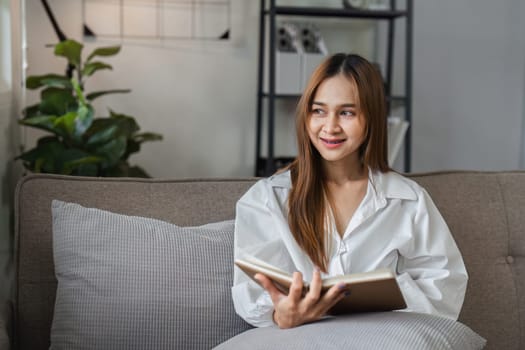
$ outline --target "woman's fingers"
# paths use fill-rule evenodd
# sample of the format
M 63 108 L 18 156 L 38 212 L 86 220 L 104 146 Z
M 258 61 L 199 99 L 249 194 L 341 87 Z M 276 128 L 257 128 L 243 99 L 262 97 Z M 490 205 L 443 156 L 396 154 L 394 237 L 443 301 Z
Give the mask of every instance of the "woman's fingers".
M 332 287 L 324 293 L 322 290 L 322 281 L 320 271 L 316 269 L 313 274 L 311 282 L 309 286 L 309 291 L 301 302 L 303 306 L 300 309 L 304 310 L 304 313 L 307 317 L 308 321 L 313 321 L 325 316 L 332 307 L 345 297 L 345 293 L 347 289 L 346 285 L 343 282 Z
M 278 300 L 284 296 L 285 296 L 274 284 L 271 279 L 264 275 L 260 273 L 256 273 L 254 277 L 263 287 L 266 291 L 267 290 L 271 298 L 274 305 L 278 302 Z
M 347 286 L 343 283 L 338 283 L 330 288 L 324 295 L 324 296 L 327 300 L 331 300 L 337 298 L 338 296 L 347 292 Z
M 302 299 L 303 295 L 303 280 L 302 273 L 300 272 L 295 272 L 294 271 L 293 276 L 292 284 L 290 288 L 288 297 L 290 298 L 293 303 L 297 303 Z
M 325 314 L 334 306 L 340 301 L 346 297 L 350 297 L 350 293 L 348 290 L 347 286 L 342 283 L 340 284 L 332 287 L 326 294 L 327 299 L 326 300 L 324 314 Z
M 313 274 L 308 293 L 303 295 L 304 286 L 301 272 L 294 272 L 293 279 L 288 295 L 281 292 L 275 285 L 269 277 L 259 273 L 253 277 L 268 291 L 274 305 L 274 318 L 277 324 L 282 328 L 288 328 L 297 325 L 316 320 L 322 317 L 336 304 L 345 297 L 346 287 L 343 283 L 331 287 L 326 293 L 322 293 L 322 282 L 320 273 L 317 269 Z
M 322 285 L 321 275 L 319 270 L 315 269 L 313 273 L 312 279 L 309 288 L 309 290 L 305 297 L 305 302 L 309 305 L 315 305 L 319 300 L 321 295 Z
M 318 304 L 320 312 L 324 315 L 336 304 L 347 296 L 348 291 L 346 286 L 343 282 L 333 286 L 323 295 Z

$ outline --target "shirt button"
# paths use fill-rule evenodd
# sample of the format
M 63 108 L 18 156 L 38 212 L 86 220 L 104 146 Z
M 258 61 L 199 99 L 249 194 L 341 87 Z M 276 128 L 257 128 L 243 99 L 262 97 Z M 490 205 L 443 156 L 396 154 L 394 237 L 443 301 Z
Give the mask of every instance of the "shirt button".
M 512 256 L 508 256 L 507 255 L 506 260 L 508 264 L 512 264 L 514 262 L 514 258 Z

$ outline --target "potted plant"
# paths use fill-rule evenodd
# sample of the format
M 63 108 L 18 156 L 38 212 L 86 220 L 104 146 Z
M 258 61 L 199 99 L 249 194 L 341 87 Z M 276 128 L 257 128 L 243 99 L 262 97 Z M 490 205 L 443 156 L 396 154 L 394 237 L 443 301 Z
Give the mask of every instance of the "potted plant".
M 141 133 L 139 126 L 133 117 L 109 110 L 109 117 L 95 117 L 95 111 L 92 105 L 93 100 L 105 95 L 115 93 L 127 93 L 131 90 L 116 90 L 98 91 L 87 93 L 84 88 L 86 81 L 98 71 L 112 69 L 111 65 L 95 59 L 115 55 L 120 51 L 120 46 L 97 48 L 83 60 L 82 55 L 83 45 L 74 40 L 67 39 L 54 46 L 54 55 L 68 59 L 68 71 L 67 75 L 51 74 L 27 77 L 26 84 L 27 89 L 41 89 L 39 103 L 26 107 L 23 112 L 24 116 L 19 122 L 23 125 L 43 130 L 51 134 L 39 138 L 35 147 L 16 157 L 23 161 L 24 167 L 33 172 L 91 176 L 115 176 L 150 177 L 140 166 L 131 166 L 128 161 L 130 155 L 139 151 L 143 142 L 161 140 L 162 136 L 156 133 L 146 132 Z

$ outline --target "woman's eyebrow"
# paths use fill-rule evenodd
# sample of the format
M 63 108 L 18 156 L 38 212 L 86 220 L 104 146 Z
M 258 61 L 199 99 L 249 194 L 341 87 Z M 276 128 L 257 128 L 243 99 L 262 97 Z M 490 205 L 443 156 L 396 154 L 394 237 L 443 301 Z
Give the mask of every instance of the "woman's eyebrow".
M 346 103 L 338 106 L 339 107 L 350 107 L 355 108 L 356 106 L 356 104 L 354 103 Z M 327 104 L 322 102 L 314 101 L 313 100 L 312 105 L 328 106 L 327 105 Z

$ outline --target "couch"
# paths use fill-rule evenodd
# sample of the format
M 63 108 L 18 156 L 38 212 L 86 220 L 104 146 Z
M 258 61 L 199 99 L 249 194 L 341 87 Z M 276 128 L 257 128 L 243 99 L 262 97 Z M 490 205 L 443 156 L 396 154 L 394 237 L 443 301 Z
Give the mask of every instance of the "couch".
M 16 293 L 15 300 L 4 308 L 0 320 L 0 347 L 6 348 L 9 342 L 12 349 L 48 349 L 50 342 L 50 333 L 57 290 L 57 280 L 54 269 L 51 204 L 54 199 L 123 214 L 152 218 L 182 226 L 195 226 L 234 218 L 235 203 L 256 179 L 231 179 L 179 180 L 92 178 L 34 174 L 21 179 L 16 189 L 15 208 L 15 235 Z M 428 190 L 447 222 L 463 255 L 470 278 L 465 300 L 459 321 L 487 340 L 486 349 L 525 349 L 525 172 L 470 172 L 453 171 L 409 175 Z M 249 332 L 250 327 L 240 321 L 236 325 Z

